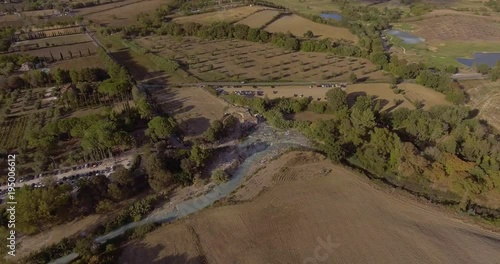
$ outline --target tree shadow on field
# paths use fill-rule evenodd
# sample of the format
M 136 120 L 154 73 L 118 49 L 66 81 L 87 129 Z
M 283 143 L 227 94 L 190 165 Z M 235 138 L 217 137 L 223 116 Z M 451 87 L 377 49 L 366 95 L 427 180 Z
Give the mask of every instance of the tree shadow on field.
M 380 105 L 380 109 L 383 109 L 387 104 L 388 106 L 389 101 L 385 99 L 376 99 L 372 101 L 374 102 L 373 103 L 375 106 L 378 102 Z
M 180 124 L 181 129 L 187 134 L 185 135 L 194 136 L 198 136 L 204 133 L 210 126 L 210 120 L 204 117 L 196 117 L 194 118 L 190 118 L 183 121 Z
M 369 78 L 368 76 L 363 76 L 365 77 L 358 78 L 357 82 L 360 83 L 366 82 Z
M 169 255 L 164 257 L 160 257 L 161 251 L 165 249 L 165 246 L 161 245 L 150 246 L 143 242 L 133 242 L 126 247 L 123 251 L 119 259 L 119 263 L 126 264 L 141 264 L 145 263 L 152 264 L 203 264 L 207 263 L 205 256 L 198 256 L 190 258 L 186 253 L 176 254 Z
M 400 102 L 396 102 L 398 103 L 394 105 L 385 110 L 385 112 L 390 113 L 392 111 L 404 102 L 405 101 L 398 101 Z
M 368 94 L 365 92 L 352 92 L 347 95 L 347 100 L 349 107 L 352 107 L 355 103 L 358 97 L 361 96 L 365 96 Z
M 177 110 L 176 110 L 172 113 L 173 115 L 180 114 L 188 112 L 196 107 L 192 106 L 194 105 L 190 105 L 182 107 Z
M 168 76 L 165 72 L 161 71 L 155 71 L 153 72 L 149 72 L 142 80 L 146 82 L 147 84 L 156 85 L 154 84 L 160 85 L 164 85 L 168 84 Z
M 471 119 L 475 118 L 479 115 L 480 111 L 479 109 L 473 109 L 469 111 L 469 115 L 468 118 Z
M 150 75 L 147 69 L 141 65 L 136 62 L 131 55 L 129 50 L 122 50 L 120 51 L 111 53 L 111 56 L 116 60 L 122 65 L 127 68 L 131 75 L 137 80 L 141 80 Z
M 181 264 L 203 264 L 207 263 L 206 257 L 202 256 L 197 256 L 192 258 L 188 258 L 186 254 L 174 254 L 176 255 L 171 255 L 161 259 L 158 263 L 171 264 L 177 263 Z

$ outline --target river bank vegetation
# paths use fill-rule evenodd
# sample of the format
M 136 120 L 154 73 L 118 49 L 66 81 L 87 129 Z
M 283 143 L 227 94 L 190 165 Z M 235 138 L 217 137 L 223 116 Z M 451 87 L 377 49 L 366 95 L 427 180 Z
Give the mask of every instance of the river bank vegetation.
M 462 106 L 436 106 L 427 111 L 421 109 L 411 110 L 404 108 L 398 109 L 390 114 L 380 111 L 380 102 L 369 95 L 358 96 L 353 105 L 347 105 L 347 94 L 338 87 L 327 93 L 328 103 L 312 102 L 307 100 L 246 98 L 236 95 L 226 95 L 227 100 L 238 105 L 244 105 L 261 114 L 274 126 L 285 129 L 298 129 L 318 143 L 318 147 L 334 162 L 339 162 L 364 169 L 372 173 L 374 177 L 382 179 L 393 185 L 428 198 L 433 201 L 456 206 L 462 210 L 496 221 L 500 215 L 495 199 L 500 194 L 500 176 L 499 172 L 500 154 L 499 135 L 494 133 L 494 129 L 474 117 L 474 111 Z M 306 121 L 285 120 L 284 114 L 301 112 L 306 110 L 330 114 L 336 116 L 330 120 Z

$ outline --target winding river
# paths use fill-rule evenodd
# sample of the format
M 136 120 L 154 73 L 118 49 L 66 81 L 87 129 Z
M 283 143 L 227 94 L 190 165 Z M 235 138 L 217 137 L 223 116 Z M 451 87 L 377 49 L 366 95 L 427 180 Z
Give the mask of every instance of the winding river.
M 243 154 L 247 157 L 232 176 L 228 182 L 215 186 L 212 190 L 201 196 L 179 203 L 174 211 L 156 212 L 154 217 L 150 216 L 140 221 L 127 224 L 121 227 L 95 239 L 96 243 L 102 244 L 125 233 L 128 230 L 150 223 L 168 223 L 182 218 L 188 215 L 199 211 L 211 205 L 215 202 L 229 195 L 243 183 L 245 177 L 253 166 L 265 157 L 278 155 L 287 148 L 292 147 L 311 147 L 309 140 L 299 133 L 294 131 L 278 131 L 265 123 L 261 123 L 257 128 L 245 141 L 238 145 L 238 152 Z M 50 263 L 53 264 L 64 264 L 69 263 L 78 257 L 78 254 L 73 252 Z

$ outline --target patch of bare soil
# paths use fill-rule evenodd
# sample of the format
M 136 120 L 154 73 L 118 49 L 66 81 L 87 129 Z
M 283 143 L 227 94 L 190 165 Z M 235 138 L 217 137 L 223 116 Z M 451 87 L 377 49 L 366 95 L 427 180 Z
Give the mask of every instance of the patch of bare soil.
M 170 225 L 166 225 L 147 235 L 143 240 L 133 242 L 125 246 L 120 263 L 335 263 L 496 263 L 500 257 L 500 235 L 479 228 L 449 217 L 433 208 L 410 200 L 397 198 L 374 188 L 352 172 L 341 167 L 333 165 L 316 154 L 297 152 L 292 152 L 278 158 L 259 171 L 254 172 L 245 186 L 236 192 L 235 198 L 243 199 L 254 198 L 248 202 L 212 208 Z M 257 196 L 253 188 L 259 189 L 267 185 L 267 190 Z
M 90 228 L 98 223 L 102 220 L 103 216 L 97 215 L 91 215 L 78 220 L 76 220 L 62 225 L 56 226 L 42 233 L 32 236 L 26 236 L 22 237 L 17 241 L 20 245 L 16 253 L 16 258 L 21 258 L 28 255 L 29 253 L 34 252 L 45 246 L 60 242 L 64 238 L 72 236 Z
M 273 162 L 258 168 L 249 174 L 247 182 L 234 194 L 233 199 L 235 201 L 240 201 L 251 200 L 263 191 L 273 186 L 282 182 L 300 180 L 313 179 L 327 175 L 331 171 L 330 166 L 330 162 L 323 156 L 319 154 L 310 152 L 301 152 L 299 153 L 293 152 L 285 154 L 280 158 Z
M 222 118 L 224 114 L 224 110 L 227 104 L 197 87 L 185 87 L 181 88 L 167 88 L 160 90 L 156 90 L 152 93 L 155 99 L 164 110 L 173 116 L 179 124 L 181 129 L 184 131 L 188 138 L 200 136 L 209 128 L 212 121 Z

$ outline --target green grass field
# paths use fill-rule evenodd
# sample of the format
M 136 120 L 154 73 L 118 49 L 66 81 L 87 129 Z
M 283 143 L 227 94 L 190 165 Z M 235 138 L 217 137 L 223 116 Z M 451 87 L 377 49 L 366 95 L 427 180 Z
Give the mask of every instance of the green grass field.
M 500 42 L 448 42 L 436 43 L 424 42 L 417 44 L 407 44 L 397 37 L 392 38 L 388 37 L 389 42 L 394 45 L 393 50 L 395 50 L 398 57 L 405 58 L 409 61 L 420 61 L 438 67 L 443 67 L 449 65 L 465 68 L 465 66 L 457 61 L 456 58 L 472 58 L 474 52 L 500 52 Z
M 406 23 L 396 23 L 392 25 L 394 29 L 402 30 L 403 31 L 411 32 L 416 29 L 415 28 L 412 24 Z

